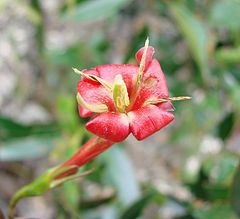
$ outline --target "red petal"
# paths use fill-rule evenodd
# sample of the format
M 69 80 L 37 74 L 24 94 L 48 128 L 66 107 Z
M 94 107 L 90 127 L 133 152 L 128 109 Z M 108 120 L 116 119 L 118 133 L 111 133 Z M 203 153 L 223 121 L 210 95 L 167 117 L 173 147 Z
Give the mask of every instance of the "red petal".
M 153 59 L 150 65 L 145 73 L 144 72 L 143 79 L 143 83 L 141 89 L 132 109 L 136 109 L 140 108 L 147 99 L 156 99 L 169 96 L 168 89 L 165 76 L 164 75 L 160 66 L 159 62 L 155 59 Z M 153 83 L 152 82 L 153 86 L 152 87 L 147 84 L 148 83 L 144 84 L 149 80 L 155 80 L 155 84 Z
M 155 51 L 153 47 L 149 46 L 151 47 L 148 47 L 146 55 L 145 65 L 144 72 L 147 69 L 152 60 L 153 55 Z M 137 51 L 136 55 L 135 55 L 138 62 L 140 64 L 144 50 L 144 47 L 143 47 Z
M 130 129 L 133 134 L 138 140 L 142 140 L 147 137 L 159 130 L 168 124 L 174 119 L 174 115 L 171 113 L 158 108 L 157 106 L 153 105 L 149 105 L 134 111 L 129 112 L 128 114 L 130 121 Z
M 85 69 L 84 71 L 83 69 L 83 73 L 91 75 L 99 76 L 98 70 L 97 72 L 96 69 Z M 95 84 L 99 84 L 99 82 L 94 81 L 85 77 L 81 77 L 83 78 L 83 82 L 84 81 Z
M 105 65 L 97 66 L 96 69 L 98 71 L 101 78 L 109 82 L 109 83 L 113 83 L 116 75 L 119 74 L 121 74 L 124 81 L 127 87 L 128 93 L 130 97 L 132 89 L 133 88 L 133 84 L 135 80 L 135 77 L 138 73 L 138 67 L 137 65 L 125 64 L 108 64 L 110 65 Z
M 77 89 L 80 94 L 84 100 L 85 101 L 89 104 L 94 104 L 92 105 L 100 104 L 104 104 L 108 106 L 109 111 L 115 111 L 115 108 L 112 96 L 102 85 L 98 84 L 89 83 L 84 81 L 79 81 L 77 87 Z
M 157 106 L 161 109 L 165 111 L 174 111 L 175 109 L 172 103 L 170 102 L 165 102 L 163 103 L 157 104 Z
M 88 117 L 92 115 L 92 112 L 87 109 L 86 109 L 83 107 L 79 105 L 78 106 L 79 115 L 83 118 L 84 118 Z
M 157 59 L 153 59 L 150 65 L 144 75 L 143 78 L 144 81 L 150 78 L 154 78 L 158 81 L 157 88 L 155 90 L 156 96 L 157 94 L 159 98 L 161 97 L 165 97 L 169 95 L 168 90 L 168 88 L 165 76 Z
M 86 129 L 96 135 L 100 137 L 114 142 L 118 142 L 122 141 L 128 136 L 130 132 L 129 128 L 129 124 L 127 115 L 120 113 L 116 113 L 109 112 L 105 113 L 99 114 L 92 118 L 86 125 Z

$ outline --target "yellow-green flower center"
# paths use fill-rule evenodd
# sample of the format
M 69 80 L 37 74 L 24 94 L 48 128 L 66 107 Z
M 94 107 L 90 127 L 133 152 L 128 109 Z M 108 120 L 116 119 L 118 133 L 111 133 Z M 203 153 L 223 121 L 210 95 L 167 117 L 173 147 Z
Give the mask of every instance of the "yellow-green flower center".
M 113 98 L 115 106 L 117 111 L 122 113 L 126 112 L 126 108 L 129 104 L 129 98 L 126 85 L 122 78 L 121 74 L 117 74 L 119 75 L 116 75 L 113 86 Z

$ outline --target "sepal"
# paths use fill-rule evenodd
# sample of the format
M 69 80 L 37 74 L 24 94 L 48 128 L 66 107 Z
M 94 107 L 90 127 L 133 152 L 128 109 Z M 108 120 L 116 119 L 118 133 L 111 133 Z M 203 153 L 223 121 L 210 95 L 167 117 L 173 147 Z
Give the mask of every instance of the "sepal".
M 90 170 L 80 174 L 76 174 L 70 175 L 68 173 L 74 170 L 74 174 L 79 168 L 79 167 L 75 165 L 70 165 L 72 166 L 61 167 L 57 166 L 50 169 L 36 179 L 31 183 L 21 188 L 12 198 L 9 205 L 8 213 L 8 217 L 9 219 L 13 219 L 15 214 L 15 209 L 18 202 L 22 199 L 28 197 L 38 196 L 41 195 L 49 190 L 61 185 L 66 182 L 75 179 L 79 178 L 88 174 L 92 172 L 92 170 Z M 63 175 L 63 177 L 60 176 Z
M 93 169 L 86 171 L 80 174 L 75 174 L 68 176 L 60 178 L 57 177 L 56 179 L 51 182 L 50 187 L 51 189 L 56 187 L 60 186 L 66 182 L 73 180 L 78 179 L 91 173 L 92 171 L 93 173 Z M 66 173 L 66 171 L 71 171 L 71 170 L 79 167 L 75 165 L 72 165 L 73 168 L 65 168 L 65 170 L 62 174 Z

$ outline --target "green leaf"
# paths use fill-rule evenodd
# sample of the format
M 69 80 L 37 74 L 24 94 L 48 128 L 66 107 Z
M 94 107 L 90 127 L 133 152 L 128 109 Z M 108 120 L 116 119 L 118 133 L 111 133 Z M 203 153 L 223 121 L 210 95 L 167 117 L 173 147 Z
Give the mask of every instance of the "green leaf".
M 59 128 L 57 125 L 53 124 L 47 124 L 45 125 L 41 124 L 27 125 L 21 124 L 10 119 L 5 117 L 0 117 L 0 137 L 1 141 L 4 141 L 15 138 L 30 136 L 49 136 L 55 135 L 59 133 Z
M 80 121 L 79 116 L 77 112 L 77 101 L 75 96 L 69 96 L 59 95 L 57 99 L 57 107 L 58 111 L 57 112 L 61 128 L 72 133 L 76 131 L 76 129 L 79 129 L 79 125 L 82 125 L 78 122 Z
M 28 5 L 26 7 L 26 15 L 29 20 L 34 24 L 36 25 L 40 25 L 42 22 L 42 17 L 40 13 L 34 8 Z
M 157 198 L 158 203 L 162 203 L 165 199 L 159 192 L 155 190 L 151 190 L 144 195 L 138 200 L 135 202 L 128 208 L 126 210 L 120 218 L 123 219 L 130 219 L 137 218 L 142 215 L 141 214 L 145 207 L 151 202 L 156 200 Z
M 103 205 L 110 204 L 110 202 L 111 202 L 116 198 L 116 194 L 114 193 L 113 193 L 109 195 L 104 197 L 97 197 L 90 199 L 84 199 L 80 200 L 79 208 L 84 209 L 93 209 L 99 207 Z
M 226 156 L 228 157 L 224 157 L 219 164 L 218 171 L 218 175 L 216 177 L 217 182 L 219 183 L 223 183 L 229 181 L 230 178 L 231 180 L 238 164 L 237 158 L 232 156 Z
M 238 164 L 238 157 L 233 155 L 234 154 L 226 153 L 222 153 L 218 158 L 217 160 L 207 159 L 203 164 L 203 170 L 210 179 L 212 183 L 220 185 L 227 185 L 231 182 Z
M 78 208 L 79 200 L 81 195 L 80 188 L 78 184 L 76 184 L 76 181 L 71 181 L 67 183 L 65 183 L 63 184 L 61 190 L 62 191 L 59 191 L 55 192 L 56 196 L 56 201 L 63 207 L 63 211 L 66 211 L 70 218 L 78 218 L 78 213 L 79 215 Z
M 79 57 L 84 57 L 82 53 L 81 55 L 81 50 L 83 50 L 84 50 L 84 46 L 83 48 L 82 45 L 73 45 L 70 47 L 69 47 L 66 49 L 65 50 L 61 49 L 47 50 L 46 53 L 47 58 L 49 59 L 52 64 L 57 66 L 64 67 L 69 67 L 69 69 L 75 65 L 76 65 L 76 62 L 79 66 Z M 81 64 L 83 62 L 80 62 L 80 66 Z M 80 50 L 80 46 L 81 46 L 81 48 Z
M 207 37 L 207 33 L 206 29 L 201 21 L 195 17 L 194 16 L 183 4 L 174 2 L 172 2 L 168 4 L 172 13 L 173 13 L 175 20 L 176 23 L 181 32 L 185 39 L 189 47 L 191 53 L 200 70 L 205 78 L 206 80 L 207 78 L 207 74 L 209 73 L 208 64 L 208 55 L 207 51 L 208 51 L 207 45 L 208 41 Z
M 20 140 L 10 141 L 4 143 L 0 148 L 0 160 L 3 161 L 17 161 L 33 159 L 41 157 L 47 155 L 53 148 L 55 144 L 54 143 L 54 139 L 52 138 L 48 138 L 31 137 L 27 138 L 24 138 Z
M 239 67 L 238 69 L 236 64 L 236 69 L 231 71 L 231 73 L 227 71 L 224 72 L 224 82 L 227 89 L 229 93 L 230 102 L 232 103 L 232 107 L 235 113 L 236 112 L 240 112 L 240 106 L 239 101 L 240 103 L 240 97 L 239 92 L 240 94 L 240 88 L 239 84 L 240 80 Z M 235 117 L 237 117 L 236 115 Z
M 205 193 L 207 200 L 211 201 L 212 202 L 217 201 L 224 200 L 224 201 L 229 199 L 230 193 L 229 187 L 223 185 L 213 184 L 205 184 L 207 183 L 203 184 L 204 193 Z
M 222 140 L 226 140 L 230 135 L 234 125 L 235 116 L 233 112 L 231 112 L 227 114 L 220 122 L 218 126 L 218 135 Z
M 237 48 L 227 48 L 219 49 L 217 50 L 215 55 L 217 60 L 221 63 L 228 64 L 239 64 L 240 62 L 240 47 L 235 47 Z
M 122 205 L 126 206 L 132 203 L 138 199 L 140 194 L 140 189 L 137 180 L 135 176 L 134 170 L 130 160 L 127 155 L 123 148 L 116 145 L 112 147 L 107 151 L 102 154 L 102 155 L 98 158 L 106 164 L 104 180 L 105 179 L 107 184 L 108 183 L 109 183 L 115 187 L 118 193 L 119 199 Z
M 229 29 L 234 29 L 239 30 L 240 10 L 240 2 L 237 0 L 217 0 L 213 5 L 211 8 L 212 9 L 211 12 L 210 20 L 212 24 L 216 27 L 220 27 L 221 28 L 223 27 Z
M 66 0 L 66 2 L 65 0 L 61 6 L 60 11 L 61 12 L 67 12 L 65 11 L 69 10 L 73 9 L 76 5 L 85 1 L 88 1 L 86 0 Z
M 240 163 L 237 170 L 238 171 L 236 171 L 232 186 L 231 197 L 231 204 L 237 215 L 240 217 L 240 206 L 239 208 L 240 204 Z
M 119 10 L 125 6 L 125 4 L 129 3 L 131 1 L 125 0 L 113 0 L 115 1 L 109 0 L 89 0 L 77 5 L 73 10 L 68 11 L 68 13 L 63 14 L 63 19 L 67 20 L 68 21 L 76 21 L 80 22 L 93 21 L 106 18 L 111 16 L 118 12 Z
M 223 204 L 217 204 L 217 205 L 205 207 L 197 209 L 195 209 L 193 213 L 194 217 L 194 218 L 199 219 L 237 219 L 237 218 L 229 205 Z

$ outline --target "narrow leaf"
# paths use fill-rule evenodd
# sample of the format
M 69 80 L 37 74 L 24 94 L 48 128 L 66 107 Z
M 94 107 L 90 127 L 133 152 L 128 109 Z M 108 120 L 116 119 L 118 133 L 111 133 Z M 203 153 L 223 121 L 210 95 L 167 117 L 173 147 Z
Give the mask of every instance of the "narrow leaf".
M 229 136 L 230 135 L 234 125 L 234 121 L 235 117 L 233 112 L 231 112 L 227 114 L 220 122 L 218 126 L 218 136 L 223 139 L 221 140 L 226 140 Z
M 158 197 L 158 202 L 160 198 L 162 203 L 164 201 L 164 197 L 161 195 L 155 190 L 151 190 L 140 198 L 140 199 L 135 202 L 125 211 L 121 217 L 121 219 L 129 219 L 138 218 L 142 213 L 144 209 L 149 203 L 153 201 Z
M 48 138 L 28 137 L 30 138 L 26 138 L 19 140 L 17 140 L 6 142 L 0 147 L 0 160 L 3 161 L 17 161 L 33 159 L 41 157 L 47 155 L 53 148 L 55 144 L 54 143 L 54 139 L 52 138 Z
M 90 0 L 84 2 L 77 5 L 74 10 L 71 10 L 63 15 L 63 19 L 70 21 L 78 21 L 84 22 L 89 21 L 93 21 L 109 17 L 116 13 L 119 10 L 127 3 L 129 3 L 129 1 L 125 0 L 113 0 L 115 1 L 109 0 Z
M 231 199 L 231 204 L 234 210 L 239 217 L 240 217 L 240 163 L 239 165 L 235 175 L 232 186 Z
M 172 2 L 173 3 L 169 3 L 170 10 L 171 10 L 174 16 L 176 22 L 189 47 L 191 53 L 200 70 L 205 78 L 206 79 L 209 70 L 208 67 L 208 55 L 207 50 L 208 52 L 207 43 L 207 33 L 205 28 L 202 22 L 193 15 L 184 5 L 180 3 Z

